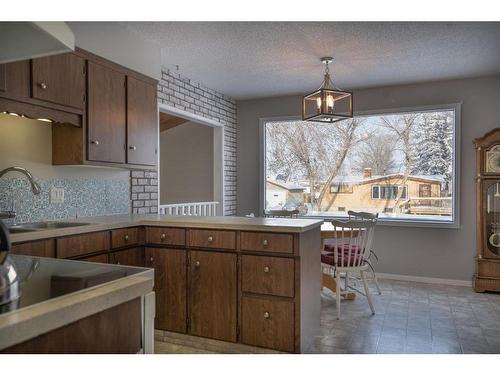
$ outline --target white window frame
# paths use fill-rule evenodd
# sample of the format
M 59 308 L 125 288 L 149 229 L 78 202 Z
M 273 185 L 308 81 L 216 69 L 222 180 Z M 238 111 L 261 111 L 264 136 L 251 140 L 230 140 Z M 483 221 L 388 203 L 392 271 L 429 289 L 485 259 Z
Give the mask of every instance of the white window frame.
M 363 111 L 354 111 L 354 117 L 404 113 L 413 112 L 421 112 L 445 110 L 453 110 L 455 114 L 455 120 L 453 136 L 453 175 L 452 180 L 453 188 L 452 205 L 453 209 L 452 220 L 448 221 L 434 220 L 413 218 L 411 219 L 379 218 L 378 222 L 382 225 L 400 227 L 425 227 L 455 229 L 460 229 L 460 181 L 461 129 L 461 108 L 462 102 L 454 103 L 424 106 L 419 106 Z M 301 117 L 297 116 L 279 116 L 277 117 L 271 117 L 259 118 L 259 202 L 259 206 L 262 213 L 265 209 L 265 188 L 266 164 L 265 166 L 266 154 L 265 125 L 267 122 L 288 121 L 301 121 Z M 327 217 L 323 216 L 308 216 L 303 218 L 334 219 L 345 219 L 345 216 L 332 216 Z

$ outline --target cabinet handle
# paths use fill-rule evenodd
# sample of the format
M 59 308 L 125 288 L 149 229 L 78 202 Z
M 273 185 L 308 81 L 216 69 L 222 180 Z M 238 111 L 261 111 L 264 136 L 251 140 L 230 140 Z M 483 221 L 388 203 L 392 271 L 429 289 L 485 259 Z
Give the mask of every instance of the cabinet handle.
M 271 318 L 270 317 L 270 313 L 266 311 L 264 314 L 264 318 L 267 319 Z
M 200 261 L 196 261 L 195 263 L 195 267 L 198 268 L 200 267 Z
M 39 87 L 44 90 L 48 87 L 47 86 L 46 83 L 42 82 L 40 84 L 39 82 Z
M 268 241 L 269 240 L 265 239 L 262 241 L 262 245 L 264 246 L 268 246 Z
M 94 145 L 99 145 L 99 141 L 97 140 L 91 140 L 90 143 Z
M 135 150 L 138 148 L 135 146 L 129 146 L 129 149 L 131 150 Z
M 267 266 L 265 266 L 264 269 L 264 273 L 269 273 L 270 272 L 270 268 Z
M 165 240 L 167 236 L 166 235 L 165 233 L 162 233 L 160 237 L 162 239 L 160 240 Z
M 127 235 L 125 235 L 124 238 L 125 241 L 128 241 L 129 240 L 129 236 Z
M 213 242 L 213 237 L 211 236 L 208 237 L 208 242 Z

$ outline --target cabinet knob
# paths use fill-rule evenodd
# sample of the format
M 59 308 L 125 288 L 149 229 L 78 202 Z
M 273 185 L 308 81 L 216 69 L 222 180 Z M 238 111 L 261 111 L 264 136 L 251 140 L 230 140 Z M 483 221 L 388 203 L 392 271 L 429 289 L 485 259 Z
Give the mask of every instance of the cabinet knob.
M 135 146 L 129 146 L 129 149 L 131 150 L 135 150 L 138 148 Z
M 270 268 L 267 266 L 265 266 L 264 269 L 264 273 L 269 273 L 270 272 Z
M 154 261 L 153 257 L 150 257 L 149 261 L 152 263 Z
M 42 82 L 40 84 L 39 82 L 39 87 L 44 90 L 48 87 L 47 86 L 46 83 Z
M 198 268 L 200 267 L 200 261 L 196 261 L 195 263 L 195 267 Z
M 265 239 L 262 241 L 262 245 L 264 246 L 268 246 L 268 241 L 269 240 Z
M 129 238 L 128 234 L 124 236 L 124 240 L 127 241 L 129 240 Z
M 99 145 L 99 141 L 97 140 L 91 140 L 90 143 L 94 145 Z
M 264 314 L 264 318 L 267 319 L 271 318 L 270 317 L 270 313 L 266 311 Z
M 118 261 L 117 264 L 118 265 L 122 264 Z
M 167 236 L 166 235 L 165 233 L 162 233 L 160 237 L 162 239 L 160 240 L 165 240 Z
M 207 240 L 209 241 L 207 242 L 213 242 L 213 237 L 211 236 L 209 236 Z

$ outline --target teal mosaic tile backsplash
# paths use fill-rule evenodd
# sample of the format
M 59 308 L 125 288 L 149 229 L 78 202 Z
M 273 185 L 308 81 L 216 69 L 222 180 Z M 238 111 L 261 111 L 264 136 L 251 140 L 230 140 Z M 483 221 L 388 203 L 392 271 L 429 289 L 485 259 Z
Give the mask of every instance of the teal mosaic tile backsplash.
M 112 179 L 36 179 L 42 188 L 42 193 L 35 196 L 31 191 L 29 182 L 23 178 L 1 178 L 0 183 L 0 211 L 10 210 L 14 200 L 17 215 L 15 219 L 9 219 L 9 224 L 20 223 L 35 222 L 49 220 L 58 220 L 79 217 L 85 217 L 118 214 L 126 214 L 130 212 L 130 186 L 128 180 Z M 50 203 L 50 187 L 64 188 L 64 203 Z

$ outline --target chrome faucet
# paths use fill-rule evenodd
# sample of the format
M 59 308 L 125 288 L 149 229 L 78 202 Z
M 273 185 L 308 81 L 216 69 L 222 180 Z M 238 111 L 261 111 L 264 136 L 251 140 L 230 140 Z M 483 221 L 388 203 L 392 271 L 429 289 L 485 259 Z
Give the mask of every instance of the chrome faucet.
M 12 171 L 19 172 L 25 175 L 29 181 L 31 185 L 31 189 L 34 195 L 37 195 L 41 193 L 41 189 L 39 184 L 35 181 L 32 174 L 26 169 L 22 167 L 15 166 L 0 170 L 0 178 L 7 173 Z M 0 212 L 0 219 L 13 218 L 17 215 L 13 208 L 11 211 L 6 211 Z

